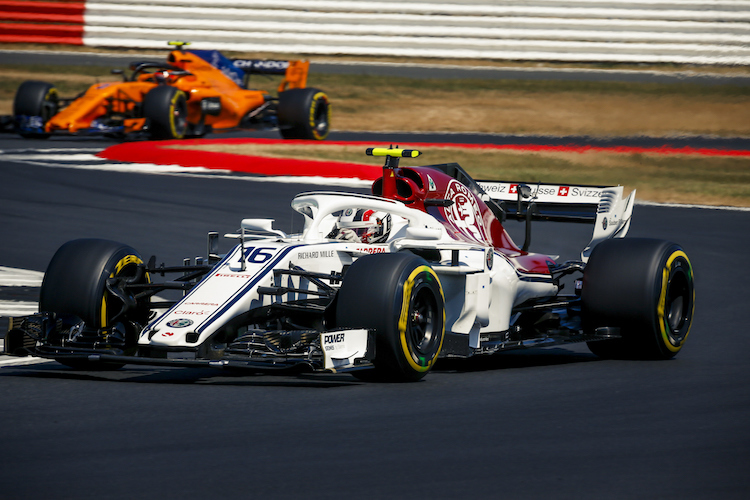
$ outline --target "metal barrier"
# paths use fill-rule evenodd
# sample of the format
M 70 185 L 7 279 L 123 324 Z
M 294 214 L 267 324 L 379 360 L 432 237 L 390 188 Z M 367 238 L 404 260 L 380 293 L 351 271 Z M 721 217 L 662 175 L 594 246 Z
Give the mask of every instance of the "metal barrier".
M 283 0 L 105 0 L 86 2 L 83 44 L 91 46 L 147 48 L 163 48 L 168 40 L 188 40 L 197 48 L 253 52 L 410 57 L 649 63 L 750 64 L 750 0 L 548 0 L 508 1 L 472 0 L 465 2 L 445 0 Z M 39 4 L 52 2 L 9 2 L 0 0 L 0 5 L 11 3 Z
M 0 42 L 83 45 L 85 2 L 77 1 L 69 1 L 47 2 L 23 0 L 0 0 Z

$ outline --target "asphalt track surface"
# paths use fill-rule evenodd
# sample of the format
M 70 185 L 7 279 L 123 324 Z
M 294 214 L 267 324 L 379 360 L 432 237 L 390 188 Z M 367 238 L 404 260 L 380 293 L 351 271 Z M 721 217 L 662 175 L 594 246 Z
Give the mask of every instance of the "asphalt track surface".
M 73 371 L 55 363 L 0 368 L 0 498 L 345 498 L 704 498 L 745 499 L 750 489 L 750 403 L 746 298 L 750 272 L 746 263 L 750 239 L 750 212 L 637 205 L 630 235 L 669 239 L 681 243 L 693 262 L 698 289 L 695 322 L 686 346 L 674 360 L 659 362 L 602 361 L 581 345 L 525 351 L 438 365 L 422 382 L 411 384 L 367 384 L 346 375 L 298 376 L 228 376 L 220 371 L 139 367 L 110 372 Z M 282 228 L 297 224 L 288 205 L 292 195 L 318 186 L 50 168 L 4 161 L 0 153 L 0 265 L 43 271 L 56 248 L 69 239 L 96 236 L 124 241 L 168 264 L 204 253 L 207 231 L 233 232 L 243 217 L 275 217 Z M 539 224 L 534 229 L 531 250 L 573 259 L 591 236 L 588 225 Z M 52 141 L 38 144 L 0 135 L 0 151 L 33 147 L 105 147 L 108 141 Z M 519 241 L 523 226 L 511 222 L 509 228 Z

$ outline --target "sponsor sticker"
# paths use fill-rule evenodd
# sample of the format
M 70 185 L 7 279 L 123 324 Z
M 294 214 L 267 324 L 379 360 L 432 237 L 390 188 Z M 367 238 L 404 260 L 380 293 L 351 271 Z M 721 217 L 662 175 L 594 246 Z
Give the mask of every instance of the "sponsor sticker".
M 175 319 L 168 322 L 167 321 L 167 326 L 171 328 L 184 328 L 192 325 L 193 323 L 194 322 L 190 319 L 186 318 L 181 318 L 179 319 Z
M 329 351 L 333 351 L 337 349 L 337 344 L 340 345 L 345 342 L 345 333 L 338 333 L 336 334 L 324 334 L 323 339 L 324 350 Z
M 529 184 L 531 191 L 531 198 L 541 202 L 590 203 L 598 203 L 602 195 L 602 189 L 595 187 L 576 186 L 551 184 Z M 519 183 L 489 182 L 484 182 L 479 185 L 491 198 L 508 201 L 515 201 L 517 198 Z
M 434 181 L 428 173 L 427 177 L 428 181 L 428 187 L 429 191 L 436 191 L 437 189 L 436 185 Z
M 446 198 L 453 202 L 452 206 L 443 208 L 445 218 L 458 233 L 467 238 L 483 244 L 487 243 L 487 232 L 482 217 L 478 202 L 471 191 L 458 181 L 453 180 L 449 183 L 446 193 Z
M 376 254 L 377 253 L 386 253 L 386 248 L 384 247 L 376 247 L 372 246 L 374 247 L 367 247 L 357 248 L 356 251 L 364 253 Z
M 324 355 L 324 365 L 326 369 L 336 369 L 348 367 L 353 367 L 357 358 L 363 358 L 367 352 L 368 338 L 368 331 L 364 329 L 357 330 L 349 330 L 345 332 L 326 332 L 320 335 L 320 340 Z
M 330 258 L 334 257 L 336 251 L 332 250 L 316 250 L 312 251 L 300 251 L 297 255 L 297 259 L 300 260 L 311 259 Z

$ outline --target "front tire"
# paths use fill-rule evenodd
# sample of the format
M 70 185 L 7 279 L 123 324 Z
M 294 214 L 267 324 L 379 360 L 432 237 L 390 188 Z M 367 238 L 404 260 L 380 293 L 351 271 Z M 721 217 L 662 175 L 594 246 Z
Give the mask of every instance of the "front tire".
M 303 89 L 292 89 L 279 93 L 279 100 L 277 110 L 277 114 L 280 132 L 285 139 L 323 140 L 328 136 L 330 127 L 331 109 L 328 97 L 323 91 L 313 88 L 305 88 Z
M 19 86 L 14 99 L 13 112 L 16 129 L 23 138 L 47 139 L 50 135 L 43 130 L 45 125 L 59 110 L 59 97 L 57 89 L 50 83 L 39 81 L 25 81 Z
M 441 284 L 434 271 L 425 260 L 410 253 L 387 253 L 363 257 L 354 262 L 347 272 L 337 297 L 336 314 L 336 326 L 342 328 L 368 328 L 376 331 L 375 378 L 383 380 L 407 382 L 420 380 L 432 368 L 440 353 L 445 333 L 444 299 Z
M 670 359 L 680 351 L 688 336 L 693 319 L 695 292 L 692 266 L 686 254 L 679 245 L 666 241 L 650 239 L 628 238 L 604 241 L 595 247 L 584 271 L 582 295 L 582 314 L 584 330 L 591 333 L 598 327 L 620 327 L 621 338 L 591 342 L 587 345 L 593 353 L 604 358 L 647 359 Z
M 187 99 L 185 93 L 173 87 L 165 85 L 160 85 L 147 92 L 142 103 L 144 116 L 148 121 L 148 131 L 151 138 L 156 140 L 169 139 L 183 139 L 188 131 L 187 111 Z
M 51 312 L 67 316 L 75 316 L 84 322 L 87 327 L 97 329 L 110 327 L 117 323 L 124 324 L 134 336 L 138 326 L 147 323 L 150 311 L 148 300 L 138 301 L 131 295 L 127 295 L 119 285 L 123 283 L 149 283 L 149 274 L 143 272 L 143 262 L 137 251 L 124 244 L 102 239 L 80 239 L 71 241 L 60 247 L 53 257 L 45 273 L 40 294 L 39 307 L 41 312 Z M 101 366 L 84 361 L 59 358 L 59 362 L 75 368 L 97 368 Z

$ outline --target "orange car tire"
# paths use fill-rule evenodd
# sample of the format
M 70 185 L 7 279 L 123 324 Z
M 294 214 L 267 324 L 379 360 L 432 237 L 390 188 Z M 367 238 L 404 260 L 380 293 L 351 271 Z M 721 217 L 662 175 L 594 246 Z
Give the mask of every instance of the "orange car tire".
M 40 117 L 34 119 L 38 120 L 41 118 L 39 125 L 43 127 L 45 123 L 56 114 L 59 108 L 59 99 L 57 89 L 51 84 L 46 82 L 29 80 L 24 82 L 19 86 L 14 99 L 13 112 L 16 125 L 19 129 L 19 134 L 25 138 L 48 138 L 51 134 L 42 132 L 32 132 L 21 129 L 21 117 Z
M 327 95 L 323 91 L 313 88 L 306 88 L 302 89 L 292 89 L 279 93 L 279 99 L 277 111 L 280 133 L 286 139 L 324 140 L 328 136 L 330 128 L 331 106 Z
M 165 139 L 181 139 L 185 137 L 188 128 L 187 113 L 187 100 L 185 93 L 173 87 L 165 85 L 160 85 L 150 90 L 145 96 L 143 102 L 143 112 L 148 124 L 148 132 L 152 139 L 158 140 Z

